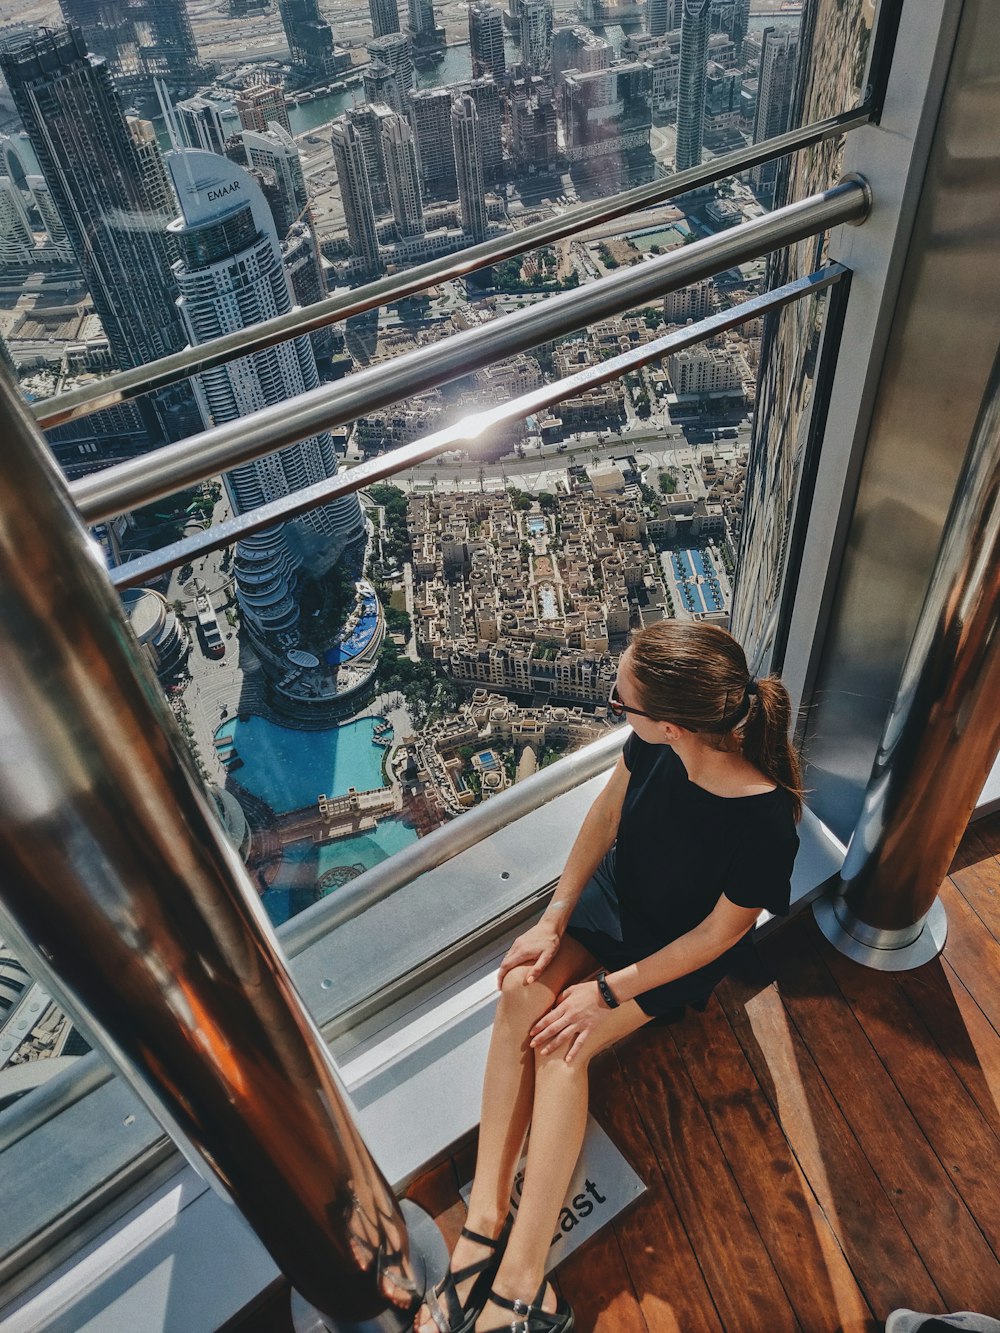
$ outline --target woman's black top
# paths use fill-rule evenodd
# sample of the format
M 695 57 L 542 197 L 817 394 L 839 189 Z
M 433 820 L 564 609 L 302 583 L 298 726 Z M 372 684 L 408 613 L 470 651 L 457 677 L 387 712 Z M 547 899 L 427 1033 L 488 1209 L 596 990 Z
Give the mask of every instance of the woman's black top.
M 723 893 L 737 905 L 786 915 L 789 905 L 791 872 L 798 845 L 791 798 L 785 788 L 747 797 L 720 797 L 689 781 L 685 767 L 671 746 L 645 743 L 633 731 L 622 753 L 630 773 L 616 843 L 585 889 L 571 917 L 567 933 L 578 940 L 610 971 L 647 957 L 694 928 L 709 916 Z M 662 1016 L 685 1004 L 701 1004 L 749 946 L 749 935 L 707 966 L 635 998 L 646 1012 Z

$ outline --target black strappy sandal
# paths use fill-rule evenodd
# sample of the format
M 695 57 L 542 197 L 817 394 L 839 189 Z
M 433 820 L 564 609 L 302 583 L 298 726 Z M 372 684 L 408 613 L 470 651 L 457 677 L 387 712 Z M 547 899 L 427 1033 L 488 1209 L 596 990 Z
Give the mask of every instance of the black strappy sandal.
M 518 1299 L 510 1300 L 492 1291 L 488 1293 L 487 1301 L 512 1312 L 515 1317 L 510 1324 L 488 1332 L 490 1333 L 571 1333 L 575 1326 L 575 1319 L 571 1306 L 557 1293 L 557 1311 L 550 1313 L 540 1307 L 549 1280 L 544 1278 L 532 1304 Z
M 471 1333 L 490 1296 L 490 1288 L 499 1268 L 511 1229 L 512 1219 L 509 1215 L 498 1238 L 490 1238 L 464 1227 L 460 1230 L 462 1236 L 493 1251 L 487 1257 L 463 1268 L 457 1272 L 448 1271 L 443 1280 L 425 1296 L 425 1303 L 440 1333 Z M 475 1275 L 476 1279 L 463 1305 L 457 1293 L 457 1285 Z

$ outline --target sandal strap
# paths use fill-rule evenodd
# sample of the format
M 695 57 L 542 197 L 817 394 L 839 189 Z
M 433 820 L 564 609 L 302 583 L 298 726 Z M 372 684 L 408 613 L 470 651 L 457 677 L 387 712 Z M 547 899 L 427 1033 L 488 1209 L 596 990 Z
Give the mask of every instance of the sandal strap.
M 506 1241 L 506 1237 L 509 1229 L 506 1222 L 500 1234 L 495 1238 L 483 1235 L 463 1226 L 460 1235 L 478 1244 L 489 1247 L 494 1250 Z
M 508 1299 L 491 1290 L 488 1298 L 490 1302 L 500 1307 L 511 1311 L 516 1317 L 508 1327 L 515 1333 L 546 1333 L 550 1330 L 560 1330 L 565 1327 L 567 1311 L 558 1309 L 552 1313 L 542 1310 L 541 1305 L 548 1282 L 544 1277 L 532 1304 L 519 1299 Z M 490 1333 L 508 1333 L 507 1327 L 501 1330 L 491 1330 Z

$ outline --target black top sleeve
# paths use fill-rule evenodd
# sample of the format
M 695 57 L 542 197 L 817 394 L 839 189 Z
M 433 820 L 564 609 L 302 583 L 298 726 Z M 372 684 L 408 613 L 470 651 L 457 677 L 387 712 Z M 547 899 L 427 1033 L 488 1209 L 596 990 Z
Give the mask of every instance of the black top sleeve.
M 639 749 L 642 743 L 634 731 L 631 731 L 624 745 L 622 754 L 626 767 L 630 772 L 634 772 Z
M 777 915 L 786 915 L 789 910 L 792 869 L 799 842 L 790 813 L 787 820 L 781 820 L 777 827 L 770 820 L 747 829 L 744 844 L 727 880 L 724 891 L 729 900 L 739 906 L 766 910 Z

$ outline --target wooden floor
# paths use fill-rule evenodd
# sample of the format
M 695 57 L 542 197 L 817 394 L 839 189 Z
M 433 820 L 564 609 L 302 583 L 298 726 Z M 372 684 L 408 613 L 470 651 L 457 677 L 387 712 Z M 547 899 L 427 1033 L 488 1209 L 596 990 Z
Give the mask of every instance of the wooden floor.
M 876 1330 L 898 1305 L 933 1312 L 971 1309 L 1000 1314 L 1000 818 L 978 821 L 965 836 L 942 892 L 950 924 L 942 957 L 910 974 L 876 973 L 851 963 L 826 944 L 808 913 L 781 929 L 760 951 L 774 981 L 723 983 L 706 1012 L 671 1027 L 645 1030 L 604 1057 L 592 1073 L 592 1111 L 648 1187 L 642 1198 L 560 1266 L 556 1279 L 576 1311 L 578 1333 L 766 1333 Z M 471 1175 L 472 1146 L 421 1178 L 409 1193 L 435 1215 L 450 1241 L 465 1215 L 457 1187 Z M 273 1319 L 241 1321 L 241 1333 L 286 1327 Z
M 558 1283 L 576 1311 L 579 1333 L 777 1333 L 875 1330 L 896 1306 L 936 1312 L 971 1309 L 1000 1314 L 1000 815 L 977 823 L 965 836 L 942 892 L 950 926 L 944 956 L 910 974 L 876 973 L 847 961 L 824 941 L 808 914 L 785 927 L 760 951 L 776 979 L 770 984 L 723 983 L 705 1014 L 639 1034 L 610 1054 L 592 1072 L 592 1110 L 648 1187 L 645 1196 L 559 1267 Z M 453 1236 L 463 1217 L 456 1186 L 470 1175 L 472 1150 L 423 1177 L 411 1191 Z

